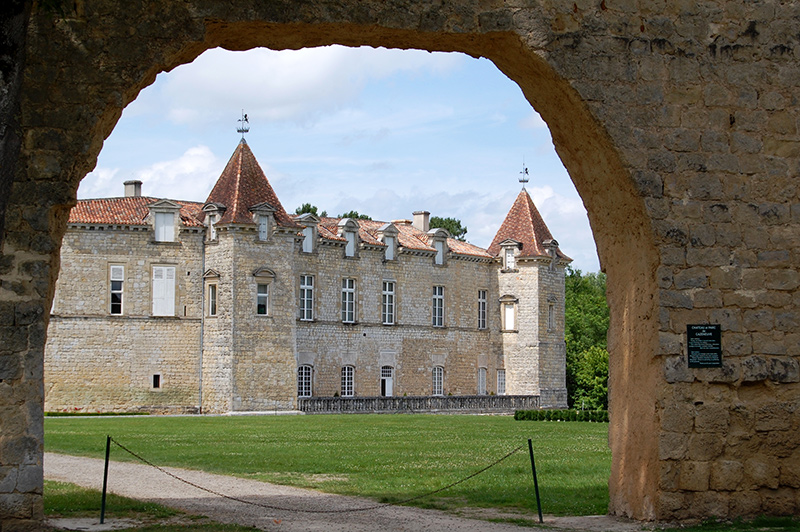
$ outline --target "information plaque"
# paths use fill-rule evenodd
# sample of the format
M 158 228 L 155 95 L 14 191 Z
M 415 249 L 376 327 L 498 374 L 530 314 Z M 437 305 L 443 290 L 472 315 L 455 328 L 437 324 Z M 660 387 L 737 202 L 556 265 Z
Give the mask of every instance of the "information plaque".
M 689 324 L 687 328 L 688 368 L 701 368 L 722 367 L 721 331 L 719 324 L 699 324 L 695 325 Z

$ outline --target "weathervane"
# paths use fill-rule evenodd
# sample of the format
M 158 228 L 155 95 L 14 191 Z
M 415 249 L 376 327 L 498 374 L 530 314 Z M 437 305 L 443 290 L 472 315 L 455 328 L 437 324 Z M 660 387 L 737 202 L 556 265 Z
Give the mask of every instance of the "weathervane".
M 237 121 L 241 124 L 237 128 L 237 132 L 242 134 L 242 141 L 244 141 L 246 132 L 247 134 L 250 128 L 247 113 L 246 115 L 242 109 L 242 118 Z
M 523 158 L 523 165 L 521 173 L 520 171 L 521 178 L 520 176 L 519 180 L 523 185 L 523 189 L 525 188 L 525 184 L 529 182 L 529 174 L 528 169 L 525 165 L 524 160 Z

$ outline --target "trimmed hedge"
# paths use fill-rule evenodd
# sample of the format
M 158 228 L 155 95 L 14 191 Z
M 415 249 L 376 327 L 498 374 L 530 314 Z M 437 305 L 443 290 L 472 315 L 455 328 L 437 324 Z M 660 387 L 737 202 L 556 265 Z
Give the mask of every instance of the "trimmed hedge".
M 517 410 L 514 415 L 514 420 L 543 421 L 574 421 L 597 422 L 609 422 L 608 410 Z

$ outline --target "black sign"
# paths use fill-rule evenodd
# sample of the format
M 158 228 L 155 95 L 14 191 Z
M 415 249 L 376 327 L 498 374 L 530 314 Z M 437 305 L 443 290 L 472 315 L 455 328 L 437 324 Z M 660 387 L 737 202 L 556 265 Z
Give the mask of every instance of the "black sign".
M 693 325 L 689 324 L 687 328 L 688 368 L 699 368 L 722 367 L 721 333 L 719 324 L 703 324 Z

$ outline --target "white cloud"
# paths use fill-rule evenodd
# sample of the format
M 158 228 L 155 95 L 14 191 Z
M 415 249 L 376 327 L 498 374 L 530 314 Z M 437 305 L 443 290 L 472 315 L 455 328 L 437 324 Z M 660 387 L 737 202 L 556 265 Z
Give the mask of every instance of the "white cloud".
M 330 46 L 278 52 L 262 48 L 243 52 L 231 52 L 220 49 L 208 50 L 191 64 L 178 67 L 167 76 L 161 75 L 156 83 L 158 96 L 142 97 L 141 108 L 162 105 L 161 113 L 176 123 L 206 125 L 229 119 L 242 109 L 251 117 L 271 121 L 287 121 L 308 124 L 358 99 L 365 85 L 371 80 L 385 78 L 401 72 L 412 76 L 416 73 L 427 72 L 438 74 L 449 71 L 466 59 L 459 55 L 427 52 Z
M 123 192 L 121 183 L 116 192 L 112 188 L 116 181 L 115 178 L 119 170 L 115 168 L 111 168 L 97 167 L 84 178 L 79 185 L 78 194 L 78 198 L 97 198 L 113 196 L 121 196 Z
M 148 196 L 199 201 L 205 200 L 219 176 L 222 170 L 224 163 L 218 160 L 207 146 L 199 145 L 188 149 L 178 158 L 171 160 L 157 162 L 145 168 L 139 169 L 135 174 L 135 178 L 143 182 L 143 194 Z

